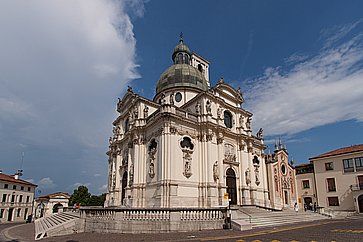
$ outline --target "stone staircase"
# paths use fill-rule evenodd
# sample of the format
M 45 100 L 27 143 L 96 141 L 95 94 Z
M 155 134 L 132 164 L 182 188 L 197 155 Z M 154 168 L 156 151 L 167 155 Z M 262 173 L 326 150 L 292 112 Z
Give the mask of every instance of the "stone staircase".
M 288 209 L 280 211 L 274 211 L 256 207 L 239 207 L 232 211 L 232 226 L 234 229 L 241 230 L 272 226 L 276 226 L 295 223 L 313 221 L 319 220 L 330 219 L 329 217 L 316 213 L 308 211 L 306 212 L 302 211 L 296 212 L 292 210 Z
M 77 223 L 80 218 L 80 214 L 77 212 L 64 212 L 60 213 L 57 213 L 47 217 L 40 218 L 35 220 L 35 241 L 43 238 L 48 237 L 63 235 L 69 234 L 77 232 Z

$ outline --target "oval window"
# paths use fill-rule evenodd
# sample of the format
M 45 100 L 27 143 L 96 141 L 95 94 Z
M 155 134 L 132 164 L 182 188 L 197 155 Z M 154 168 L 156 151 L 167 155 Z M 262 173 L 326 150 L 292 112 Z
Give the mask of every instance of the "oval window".
M 175 95 L 175 100 L 176 102 L 180 102 L 182 99 L 182 94 L 179 92 L 178 91 Z

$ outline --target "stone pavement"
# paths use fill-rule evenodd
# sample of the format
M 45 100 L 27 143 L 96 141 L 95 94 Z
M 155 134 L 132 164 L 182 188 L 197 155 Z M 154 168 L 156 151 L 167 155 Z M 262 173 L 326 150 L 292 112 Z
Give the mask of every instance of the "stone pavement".
M 216 230 L 210 231 L 188 232 L 157 234 L 111 234 L 83 233 L 44 239 L 39 241 L 48 242 L 52 241 L 56 242 L 60 241 L 75 242 L 86 242 L 99 241 L 103 242 L 114 241 L 188 241 L 222 241 L 255 242 L 263 242 L 267 241 L 275 242 L 290 241 L 301 242 L 305 241 L 312 242 L 324 241 L 333 242 L 354 242 L 363 241 L 363 219 L 358 219 L 354 220 L 334 220 L 302 223 L 277 227 L 273 227 L 257 229 L 246 231 Z M 5 229 L 8 237 L 8 241 L 12 241 L 27 242 L 34 241 L 34 224 L 25 224 Z

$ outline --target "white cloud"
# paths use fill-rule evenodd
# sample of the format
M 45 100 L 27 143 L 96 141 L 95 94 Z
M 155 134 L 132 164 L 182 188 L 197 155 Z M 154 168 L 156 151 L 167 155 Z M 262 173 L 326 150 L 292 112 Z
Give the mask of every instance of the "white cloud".
M 29 155 L 27 162 L 46 167 L 58 166 L 56 172 L 50 169 L 35 172 L 32 177 L 42 177 L 45 172 L 57 181 L 65 183 L 60 174 L 68 173 L 73 183 L 79 170 L 88 170 L 85 166 L 95 167 L 102 158 L 106 159 L 107 140 L 115 114 L 114 109 L 117 98 L 125 89 L 128 83 L 139 76 L 136 69 L 135 54 L 136 43 L 130 18 L 125 9 L 135 12 L 136 17 L 144 13 L 143 1 L 88 0 L 63 1 L 59 0 L 17 1 L 5 0 L 0 2 L 0 114 L 0 152 L 3 160 L 10 160 L 11 154 L 18 153 L 15 148 L 22 144 L 29 150 L 38 152 L 37 157 Z M 8 164 L 9 170 L 12 164 Z
M 99 186 L 99 190 L 98 188 L 99 192 L 103 193 L 107 192 L 107 184 L 102 185 L 100 188 Z
M 346 41 L 335 45 L 330 48 L 322 48 L 319 54 L 296 64 L 292 69 L 285 71 L 282 67 L 268 68 L 263 76 L 253 81 L 252 87 L 246 91 L 246 97 L 249 108 L 254 114 L 255 128 L 263 127 L 267 135 L 292 134 L 323 125 L 341 121 L 354 119 L 359 121 L 363 121 L 363 41 L 363 33 L 358 31 L 353 37 Z M 341 36 L 334 41 L 342 38 Z
M 56 187 L 56 185 L 50 177 L 46 177 L 39 180 L 37 184 L 40 189 L 52 189 Z

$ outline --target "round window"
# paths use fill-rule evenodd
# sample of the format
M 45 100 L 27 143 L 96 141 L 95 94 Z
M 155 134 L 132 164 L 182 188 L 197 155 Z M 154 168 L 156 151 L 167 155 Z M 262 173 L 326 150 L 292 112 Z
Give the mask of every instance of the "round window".
M 180 102 L 182 99 L 182 94 L 179 92 L 177 92 L 175 96 L 175 100 L 176 102 Z

